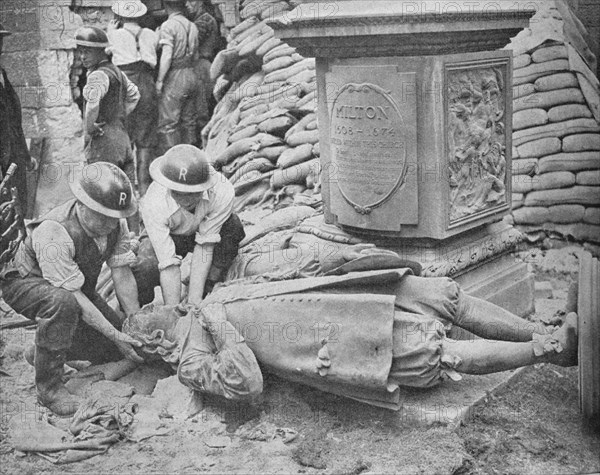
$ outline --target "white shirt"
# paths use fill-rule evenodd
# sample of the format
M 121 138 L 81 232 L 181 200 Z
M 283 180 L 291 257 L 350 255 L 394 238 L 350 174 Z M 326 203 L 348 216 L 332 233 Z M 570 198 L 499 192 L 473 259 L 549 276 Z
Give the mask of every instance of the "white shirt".
M 156 182 L 152 182 L 140 203 L 140 211 L 146 230 L 158 259 L 160 271 L 170 266 L 181 264 L 181 257 L 176 255 L 175 245 L 170 235 L 182 235 L 189 236 L 195 234 L 195 242 L 200 245 L 220 242 L 220 231 L 222 226 L 232 213 L 235 194 L 234 188 L 227 178 L 217 172 L 218 179 L 216 185 L 204 192 L 200 201 L 193 213 L 179 206 L 171 195 L 169 190 Z
M 117 66 L 133 63 L 138 61 L 142 61 L 154 68 L 157 63 L 157 53 L 158 35 L 153 31 L 147 28 L 142 28 L 138 25 L 134 23 L 124 23 L 123 27 L 118 29 L 110 29 L 106 32 L 111 45 L 110 49 L 113 54 L 112 62 Z M 136 45 L 136 36 L 139 32 L 138 38 L 139 52 Z

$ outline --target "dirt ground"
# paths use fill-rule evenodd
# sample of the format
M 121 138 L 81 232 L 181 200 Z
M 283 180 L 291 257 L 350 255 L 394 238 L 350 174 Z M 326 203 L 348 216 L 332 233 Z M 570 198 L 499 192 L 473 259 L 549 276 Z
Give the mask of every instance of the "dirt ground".
M 106 454 L 69 465 L 54 465 L 38 456 L 17 453 L 10 447 L 8 429 L 10 421 L 39 417 L 42 412 L 36 405 L 32 369 L 22 358 L 23 350 L 33 337 L 33 331 L 21 329 L 3 332 L 0 384 L 0 473 L 327 473 L 486 474 L 490 473 L 563 474 L 600 472 L 600 435 L 586 431 L 579 414 L 577 368 L 566 369 L 543 364 L 526 369 L 501 390 L 489 395 L 483 403 L 474 409 L 464 424 L 457 428 L 439 424 L 421 425 L 405 420 L 396 413 L 375 408 L 266 375 L 264 397 L 256 405 L 224 404 L 219 400 L 204 399 L 205 409 L 201 414 L 179 425 L 169 435 L 151 438 L 137 443 L 123 441 L 110 448 Z M 536 300 L 537 315 L 552 314 L 564 306 L 567 290 L 577 263 L 572 250 L 550 253 L 535 252 L 528 254 L 538 281 L 552 282 L 553 298 Z

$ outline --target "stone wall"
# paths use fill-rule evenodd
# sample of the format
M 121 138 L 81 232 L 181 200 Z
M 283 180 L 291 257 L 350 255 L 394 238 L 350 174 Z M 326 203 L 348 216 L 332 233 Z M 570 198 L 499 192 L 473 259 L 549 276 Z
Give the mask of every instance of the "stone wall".
M 24 132 L 27 138 L 39 145 L 40 160 L 38 192 L 33 214 L 38 215 L 59 204 L 71 196 L 67 184 L 67 175 L 72 163 L 83 161 L 83 140 L 81 115 L 71 96 L 70 70 L 74 55 L 74 32 L 81 24 L 81 19 L 68 8 L 70 1 L 60 0 L 3 0 L 0 6 L 0 20 L 13 34 L 5 38 L 2 62 L 12 83 L 18 92 L 22 104 Z

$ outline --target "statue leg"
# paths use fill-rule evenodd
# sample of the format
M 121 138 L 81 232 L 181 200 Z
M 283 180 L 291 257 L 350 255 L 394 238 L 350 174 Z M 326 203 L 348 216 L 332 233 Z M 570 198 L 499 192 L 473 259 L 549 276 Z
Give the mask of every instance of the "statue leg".
M 483 338 L 513 342 L 526 342 L 531 340 L 534 333 L 545 334 L 554 327 L 548 327 L 542 323 L 529 321 L 519 317 L 496 305 L 481 299 L 473 297 L 461 292 L 457 311 L 453 321 L 457 326 Z
M 567 316 L 565 324 L 551 335 L 536 335 L 533 341 L 523 342 L 516 342 L 481 340 L 459 341 L 445 339 L 442 344 L 443 360 L 450 360 L 452 368 L 459 372 L 470 374 L 485 374 L 509 370 L 538 363 L 550 363 L 562 366 L 572 366 L 577 364 L 577 316 L 574 312 Z

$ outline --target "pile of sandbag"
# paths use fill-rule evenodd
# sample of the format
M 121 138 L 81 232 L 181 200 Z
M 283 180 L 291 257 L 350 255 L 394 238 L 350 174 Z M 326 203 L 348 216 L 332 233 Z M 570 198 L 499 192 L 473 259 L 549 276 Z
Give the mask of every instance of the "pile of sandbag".
M 254 205 L 266 205 L 281 197 L 303 192 L 308 188 L 318 193 L 319 161 L 318 128 L 316 110 L 316 87 L 315 62 L 313 58 L 304 58 L 291 47 L 274 37 L 273 29 L 267 25 L 267 20 L 295 8 L 295 2 L 266 0 L 244 0 L 240 6 L 241 23 L 229 31 L 227 48 L 218 54 L 211 67 L 211 76 L 215 83 L 214 93 L 218 103 L 212 118 L 203 131 L 205 148 L 213 163 L 234 185 L 236 192 L 235 211 L 240 211 Z
M 515 38 L 510 47 L 515 50 L 513 80 L 513 132 L 512 191 L 514 223 L 536 239 L 550 237 L 564 238 L 596 243 L 600 242 L 600 123 L 598 81 L 592 73 L 592 65 L 586 63 L 586 54 L 575 48 L 579 42 L 574 40 L 572 28 L 562 17 L 569 12 L 555 6 L 542 15 L 533 18 L 531 30 Z

